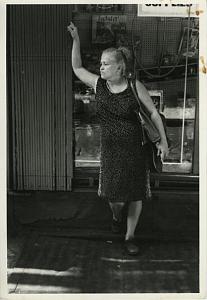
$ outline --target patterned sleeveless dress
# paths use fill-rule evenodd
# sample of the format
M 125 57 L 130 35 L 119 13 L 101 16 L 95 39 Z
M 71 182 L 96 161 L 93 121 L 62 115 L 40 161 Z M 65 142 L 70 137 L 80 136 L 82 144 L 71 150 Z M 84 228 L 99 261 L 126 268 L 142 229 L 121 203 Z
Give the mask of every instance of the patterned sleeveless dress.
M 97 113 L 100 123 L 100 140 L 101 154 L 100 163 L 99 186 L 98 194 L 110 202 L 128 202 L 141 200 L 145 200 L 146 195 L 147 179 L 146 181 L 147 176 L 144 150 L 141 144 L 141 127 L 138 122 L 134 111 L 138 105 L 131 89 L 130 85 L 123 91 L 119 93 L 112 93 L 108 88 L 105 80 L 99 77 L 96 88 L 96 93 Z

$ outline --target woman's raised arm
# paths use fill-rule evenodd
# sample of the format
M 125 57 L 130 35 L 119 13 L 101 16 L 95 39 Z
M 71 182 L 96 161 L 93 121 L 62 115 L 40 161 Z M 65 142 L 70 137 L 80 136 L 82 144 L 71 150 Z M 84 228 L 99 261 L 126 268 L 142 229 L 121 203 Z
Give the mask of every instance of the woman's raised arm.
M 99 76 L 88 71 L 82 66 L 82 63 L 80 51 L 80 41 L 77 28 L 75 26 L 71 21 L 70 24 L 67 28 L 70 33 L 72 38 L 73 38 L 72 55 L 72 67 L 74 72 L 79 79 L 87 85 L 95 89 L 97 81 L 97 80 Z

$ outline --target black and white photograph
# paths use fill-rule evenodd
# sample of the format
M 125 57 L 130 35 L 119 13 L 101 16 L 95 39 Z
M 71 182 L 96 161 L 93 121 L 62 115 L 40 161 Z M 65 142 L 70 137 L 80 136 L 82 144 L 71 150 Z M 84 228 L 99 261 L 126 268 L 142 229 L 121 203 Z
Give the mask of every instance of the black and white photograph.
M 204 33 L 206 10 L 206 1 L 164 1 L 149 2 L 94 2 L 90 3 L 66 2 L 8 2 L 4 4 L 5 36 L 5 106 L 4 110 L 6 143 L 6 173 L 3 181 L 7 185 L 0 189 L 6 193 L 3 208 L 6 225 L 2 231 L 5 259 L 1 261 L 5 268 L 3 280 L 6 284 L 0 294 L 6 300 L 18 295 L 28 297 L 40 294 L 44 297 L 51 294 L 69 296 L 107 296 L 144 297 L 150 295 L 156 297 L 167 295 L 192 299 L 204 298 L 206 267 L 205 247 L 206 243 L 206 211 L 205 177 L 206 165 L 206 125 L 204 93 L 207 70 Z

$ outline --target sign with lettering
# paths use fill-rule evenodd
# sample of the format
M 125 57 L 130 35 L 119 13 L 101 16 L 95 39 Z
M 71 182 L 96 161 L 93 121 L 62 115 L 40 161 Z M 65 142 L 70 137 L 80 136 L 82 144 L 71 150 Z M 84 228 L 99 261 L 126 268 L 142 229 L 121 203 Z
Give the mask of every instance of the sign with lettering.
M 102 44 L 109 44 L 114 42 L 117 43 L 117 41 L 125 37 L 126 31 L 126 15 L 119 15 L 113 14 L 115 15 L 110 15 L 106 14 L 108 15 L 93 15 L 92 20 L 92 41 L 93 43 Z
M 169 4 L 138 4 L 137 14 L 144 17 L 148 16 L 161 17 L 187 17 L 190 13 L 190 17 L 198 17 L 199 5 L 197 4 L 184 4 L 174 3 L 170 2 Z

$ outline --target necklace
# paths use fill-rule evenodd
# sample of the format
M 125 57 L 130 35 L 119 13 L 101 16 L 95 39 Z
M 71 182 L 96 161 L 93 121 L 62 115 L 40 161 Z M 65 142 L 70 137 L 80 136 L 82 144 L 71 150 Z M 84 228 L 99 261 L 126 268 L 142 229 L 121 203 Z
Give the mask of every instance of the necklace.
M 122 90 L 119 92 L 114 92 L 111 88 L 108 82 L 106 80 L 106 85 L 110 92 L 113 93 L 119 93 L 124 91 L 128 86 L 128 81 L 125 83 L 127 83 L 127 87 Z
M 107 88 L 108 88 L 111 93 L 112 91 L 107 81 L 106 82 Z

